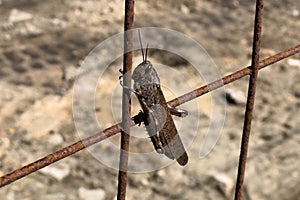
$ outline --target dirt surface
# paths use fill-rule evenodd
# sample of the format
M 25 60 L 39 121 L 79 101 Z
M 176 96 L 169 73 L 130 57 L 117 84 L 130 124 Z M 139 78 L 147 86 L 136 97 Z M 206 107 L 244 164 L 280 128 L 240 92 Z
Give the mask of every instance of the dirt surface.
M 72 111 L 72 100 L 73 84 L 80 65 L 89 52 L 105 39 L 123 30 L 124 2 L 119 0 L 109 1 L 58 0 L 54 1 L 22 0 L 0 0 L 0 134 L 0 174 L 3 175 L 80 139 L 74 126 Z M 300 92 L 300 58 L 299 54 L 262 70 L 259 75 L 257 93 L 245 182 L 245 199 L 261 199 L 288 200 L 299 199 L 300 170 L 300 127 L 299 122 Z M 245 97 L 247 93 L 247 77 L 225 87 L 236 95 L 238 104 L 226 104 L 226 118 L 221 137 L 212 152 L 205 158 L 199 160 L 199 147 L 211 120 L 210 113 L 212 106 L 220 106 L 211 103 L 208 97 L 204 96 L 199 99 L 200 127 L 197 138 L 188 150 L 190 161 L 184 168 L 174 164 L 154 172 L 138 174 L 129 173 L 127 199 L 232 199 L 234 188 L 243 122 Z M 153 26 L 168 28 L 184 33 L 201 44 L 206 50 L 217 65 L 221 76 L 250 65 L 254 11 L 254 1 L 223 0 L 146 1 L 135 1 L 135 27 Z M 85 150 L 0 189 L 0 198 L 4 200 L 27 199 L 66 200 L 85 199 L 103 199 L 112 200 L 116 198 L 118 172 L 102 164 L 91 155 L 89 151 Z M 300 1 L 284 0 L 273 0 L 265 3 L 261 57 L 265 58 L 280 51 L 299 44 L 300 16 Z M 118 85 L 118 79 L 121 62 L 119 60 L 112 64 L 112 71 L 108 69 L 103 88 L 96 94 L 96 116 L 101 119 L 101 127 L 104 128 L 115 123 L 112 112 L 111 101 L 113 86 Z M 173 66 L 188 78 L 194 88 L 199 87 L 201 83 L 195 74 L 188 70 L 187 63 L 178 58 L 162 56 L 158 52 L 150 54 L 150 59 Z M 184 80 L 171 81 L 166 72 L 160 74 L 162 82 L 168 83 L 170 88 L 185 84 Z M 133 140 L 132 150 L 138 151 L 144 148 Z M 191 113 L 196 112 L 188 103 L 185 108 Z M 139 108 L 134 100 L 134 113 L 138 112 Z M 151 148 L 150 140 L 143 141 Z M 192 126 L 194 118 L 187 118 Z M 146 132 L 142 127 L 138 127 L 139 131 Z M 116 136 L 112 142 L 118 141 Z M 171 93 L 166 99 L 171 99 Z

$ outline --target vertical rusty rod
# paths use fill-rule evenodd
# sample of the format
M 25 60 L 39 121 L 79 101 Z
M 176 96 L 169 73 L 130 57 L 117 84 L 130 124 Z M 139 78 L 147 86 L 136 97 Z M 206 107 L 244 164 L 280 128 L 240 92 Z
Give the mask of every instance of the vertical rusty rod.
M 129 145 L 131 121 L 131 103 L 130 90 L 123 88 L 122 105 L 122 121 L 121 142 L 120 159 L 119 166 L 118 183 L 118 187 L 117 200 L 125 200 L 126 196 L 127 174 L 128 159 L 129 149 Z M 133 31 L 129 31 L 133 29 L 134 15 L 134 0 L 125 0 L 125 6 L 124 29 L 124 46 L 123 69 L 123 84 L 127 87 L 131 87 L 131 78 L 132 60 L 133 54 L 131 50 L 133 43 Z
M 236 183 L 235 200 L 242 200 L 242 195 L 245 173 L 247 157 L 249 138 L 251 130 L 251 124 L 253 112 L 255 98 L 256 86 L 257 79 L 259 67 L 259 56 L 261 40 L 262 26 L 263 14 L 264 0 L 256 0 L 256 7 L 254 27 L 253 45 L 252 50 L 252 60 L 250 77 L 248 90 L 247 103 L 246 107 L 244 123 L 240 154 L 237 179 Z

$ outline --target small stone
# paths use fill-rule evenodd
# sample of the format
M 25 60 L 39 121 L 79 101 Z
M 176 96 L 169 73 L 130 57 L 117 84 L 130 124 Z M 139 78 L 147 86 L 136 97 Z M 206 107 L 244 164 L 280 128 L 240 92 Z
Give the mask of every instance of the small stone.
M 113 200 L 117 200 L 117 196 L 116 195 L 113 199 Z
M 238 7 L 240 5 L 239 0 L 234 0 L 233 2 L 233 6 Z
M 182 12 L 184 14 L 189 14 L 190 12 L 189 8 L 183 4 L 180 6 L 181 13 Z
M 295 9 L 293 9 L 292 12 L 292 16 L 297 17 L 298 17 L 300 13 L 299 14 L 299 10 Z
M 149 184 L 150 184 L 148 180 L 144 178 L 144 179 L 141 180 L 141 184 L 144 186 L 149 186 Z
M 11 23 L 16 23 L 29 20 L 33 18 L 32 14 L 22 11 L 21 11 L 17 9 L 12 9 L 10 13 L 10 15 L 8 21 Z
M 54 18 L 51 22 L 53 26 L 57 29 L 64 29 L 67 25 L 68 24 L 64 21 L 57 18 Z
M 3 37 L 4 41 L 10 41 L 12 38 L 13 37 L 9 34 L 3 34 Z
M 234 181 L 229 177 L 226 174 L 215 171 L 211 171 L 209 174 L 212 182 L 214 182 L 219 190 L 227 197 L 230 197 L 232 192 L 233 192 L 234 186 Z
M 22 31 L 21 29 L 21 34 L 25 36 L 37 36 L 42 34 L 43 32 L 43 31 L 34 25 L 29 23 L 27 23 L 26 22 L 25 27 Z
M 100 189 L 87 189 L 83 187 L 80 187 L 78 192 L 79 194 L 80 199 L 85 200 L 104 200 L 105 198 L 105 191 L 99 188 Z
M 241 105 L 246 104 L 247 99 L 243 92 L 241 91 L 230 89 L 226 89 L 225 92 L 226 99 L 228 103 L 237 105 Z
M 62 166 L 52 167 L 54 166 L 49 166 L 40 170 L 40 172 L 46 175 L 49 175 L 59 181 L 63 180 L 66 177 L 70 174 L 70 169 L 68 165 L 60 165 Z
M 291 58 L 287 60 L 288 65 L 293 66 L 299 67 L 300 69 L 300 60 L 295 59 L 291 59 Z
M 166 176 L 166 172 L 163 170 L 159 170 L 157 173 L 158 176 L 161 177 L 165 177 Z
M 63 137 L 59 134 L 53 134 L 55 135 L 51 135 L 49 139 L 49 143 L 53 145 L 58 145 L 62 144 L 64 140 L 63 141 Z
M 7 133 L 11 135 L 15 134 L 16 130 L 13 128 L 8 128 L 8 129 Z

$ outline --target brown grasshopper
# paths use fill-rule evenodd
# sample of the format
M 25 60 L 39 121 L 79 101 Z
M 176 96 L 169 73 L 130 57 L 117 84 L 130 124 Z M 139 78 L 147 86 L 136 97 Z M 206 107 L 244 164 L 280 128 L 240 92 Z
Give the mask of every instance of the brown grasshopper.
M 160 80 L 156 71 L 151 63 L 147 58 L 148 47 L 147 45 L 145 56 L 139 32 L 139 37 L 143 59 L 143 62 L 138 65 L 133 71 L 132 78 L 134 81 L 133 89 L 127 88 L 131 91 L 136 94 L 142 109 L 142 112 L 138 115 L 140 118 L 140 122 L 143 121 L 146 127 L 147 132 L 150 137 L 155 149 L 159 153 L 164 154 L 171 159 L 176 159 L 179 164 L 183 166 L 187 164 L 188 160 L 188 157 L 175 125 L 173 120 L 171 114 L 178 116 L 183 117 L 187 116 L 187 111 L 173 108 L 169 107 L 166 102 L 165 98 L 160 86 Z

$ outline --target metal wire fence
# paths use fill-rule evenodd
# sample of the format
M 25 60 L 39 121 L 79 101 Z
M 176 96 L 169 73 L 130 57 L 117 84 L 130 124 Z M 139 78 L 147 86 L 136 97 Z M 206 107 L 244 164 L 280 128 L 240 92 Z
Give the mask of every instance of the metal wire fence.
M 250 76 L 243 132 L 240 151 L 240 158 L 237 177 L 235 197 L 236 200 L 242 199 L 243 184 L 244 180 L 247 157 L 248 146 L 251 127 L 253 108 L 255 97 L 255 91 L 258 71 L 277 62 L 300 52 L 300 44 L 282 51 L 275 55 L 259 61 L 259 54 L 261 37 L 263 14 L 264 0 L 257 0 L 254 27 L 254 31 L 252 57 L 252 61 L 251 65 L 226 76 L 220 79 L 182 95 L 168 102 L 168 106 L 175 107 L 192 100 L 223 86 L 246 76 Z M 130 117 L 130 95 L 128 90 L 123 90 L 123 109 L 122 122 L 114 125 L 77 142 L 69 146 L 63 148 L 27 165 L 13 171 L 1 177 L 0 178 L 0 187 L 5 186 L 34 172 L 82 150 L 92 145 L 102 141 L 120 132 L 122 133 L 121 142 L 121 149 L 128 151 L 129 149 L 129 135 L 130 127 L 134 126 L 138 123 L 133 119 L 138 116 Z M 117 198 L 124 200 L 126 196 L 126 191 L 127 175 L 126 171 L 128 162 L 128 154 L 120 153 L 120 160 L 118 184 L 118 193 Z M 124 29 L 125 31 L 133 29 L 134 11 L 134 0 L 125 0 L 125 10 Z M 132 53 L 124 53 L 123 66 L 124 64 L 123 72 L 131 71 L 132 61 Z M 129 48 L 132 43 L 132 35 L 128 35 L 124 37 L 124 52 L 126 52 L 126 48 Z M 124 78 L 124 85 L 130 85 L 131 75 L 127 74 Z

